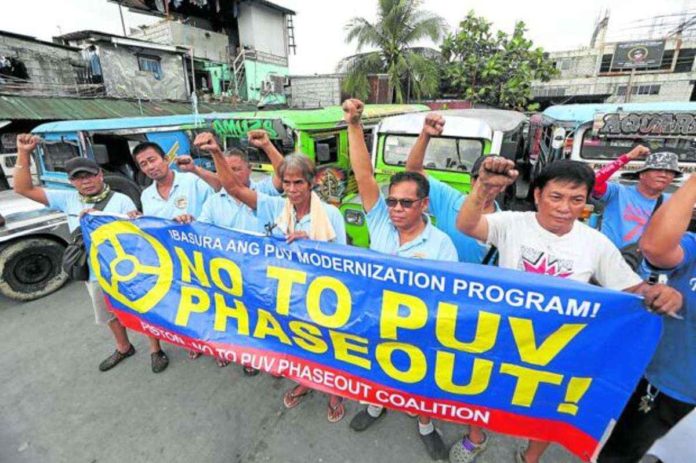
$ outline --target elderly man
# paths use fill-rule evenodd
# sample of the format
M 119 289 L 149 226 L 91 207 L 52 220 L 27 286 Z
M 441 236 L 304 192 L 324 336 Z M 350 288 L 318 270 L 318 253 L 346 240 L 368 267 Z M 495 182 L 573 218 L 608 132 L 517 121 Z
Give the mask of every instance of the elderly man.
M 445 118 L 437 113 L 431 113 L 426 116 L 422 131 L 411 150 L 406 163 L 406 170 L 419 173 L 427 177 L 430 189 L 429 200 L 429 211 L 435 218 L 437 227 L 448 235 L 455 245 L 460 261 L 464 262 L 489 265 L 497 261 L 497 253 L 496 249 L 459 232 L 456 226 L 456 216 L 467 196 L 448 185 L 427 174 L 423 166 L 426 150 L 431 138 L 441 136 L 445 125 Z M 472 187 L 476 182 L 479 175 L 480 168 L 486 156 L 480 156 L 473 164 L 470 172 Z M 487 214 L 497 212 L 499 208 L 494 198 L 484 206 L 483 212 Z
M 276 233 L 280 233 L 290 242 L 301 239 L 308 239 L 345 244 L 346 238 L 344 221 L 337 208 L 321 201 L 317 194 L 312 191 L 313 183 L 316 172 L 313 162 L 303 154 L 292 154 L 285 157 L 278 169 L 278 174 L 282 187 L 286 194 L 286 198 L 270 196 L 252 189 L 241 181 L 232 171 L 214 137 L 209 133 L 202 133 L 197 136 L 194 143 L 199 149 L 207 151 L 212 154 L 220 181 L 227 193 L 255 211 L 258 222 Z M 298 385 L 284 393 L 283 402 L 286 408 L 295 408 L 310 391 L 309 387 Z M 344 417 L 345 409 L 340 396 L 331 396 L 328 404 L 327 417 L 328 421 L 334 423 L 339 421 Z
M 696 407 L 696 297 L 694 292 L 696 269 L 696 234 L 687 231 L 693 208 L 696 203 L 696 176 L 692 176 L 653 217 L 640 240 L 640 247 L 647 262 L 645 271 L 664 273 L 669 284 L 683 295 L 685 303 L 677 318 L 665 318 L 662 335 L 654 356 L 645 373 L 644 379 L 638 384 L 598 459 L 602 463 L 629 463 L 638 462 L 657 439 L 665 434 Z
M 151 185 L 142 192 L 141 199 L 144 215 L 157 217 L 171 220 L 182 214 L 190 214 L 194 216 L 198 216 L 206 199 L 215 191 L 220 190 L 220 184 L 215 174 L 196 166 L 190 156 L 180 156 L 175 160 L 180 171 L 176 172 L 170 168 L 170 162 L 162 148 L 158 144 L 151 142 L 144 142 L 134 148 L 132 155 L 138 166 L 146 176 L 154 181 Z M 170 360 L 161 348 L 159 340 L 154 337 L 150 337 L 150 348 L 153 372 L 158 373 L 164 371 L 167 367 Z M 189 358 L 196 358 L 199 354 L 195 352 L 189 352 Z M 219 361 L 218 366 L 226 366 L 225 362 Z
M 604 287 L 643 295 L 649 308 L 661 313 L 673 314 L 681 308 L 682 299 L 679 293 L 664 285 L 648 285 L 628 267 L 617 248 L 607 237 L 577 220 L 581 215 L 594 184 L 594 174 L 587 164 L 569 160 L 556 161 L 545 166 L 535 181 L 533 193 L 537 212 L 502 212 L 494 214 L 483 214 L 483 206 L 503 188 L 515 181 L 518 174 L 512 161 L 499 157 L 490 157 L 484 161 L 478 181 L 457 217 L 457 226 L 463 233 L 496 246 L 499 250 L 501 267 L 586 282 L 593 278 Z M 466 439 L 456 443 L 450 453 L 452 462 L 473 461 L 471 454 L 477 454 L 485 448 L 485 442 L 471 449 Z M 547 442 L 531 441 L 525 451 L 515 453 L 518 463 L 537 463 L 548 446 Z
M 651 154 L 648 148 L 638 145 L 628 153 L 623 155 L 596 173 L 596 181 L 592 195 L 603 202 L 605 206 L 602 223 L 601 231 L 620 249 L 638 242 L 651 216 L 671 195 L 664 192 L 674 179 L 682 176 L 678 168 L 678 155 L 670 152 L 659 152 Z M 646 155 L 648 155 L 643 167 L 633 172 L 624 173 L 623 178 L 639 179 L 636 184 L 627 186 L 608 181 L 614 173 L 629 162 Z
M 94 161 L 84 158 L 74 158 L 65 163 L 65 169 L 74 190 L 60 190 L 46 189 L 33 185 L 30 171 L 31 155 L 39 142 L 39 138 L 28 134 L 22 134 L 17 137 L 18 160 L 15 166 L 14 191 L 19 194 L 38 202 L 66 213 L 68 217 L 68 226 L 71 233 L 79 229 L 79 219 L 82 214 L 91 210 L 98 209 L 111 213 L 124 214 L 134 211 L 136 207 L 128 197 L 120 193 L 111 191 L 104 181 L 103 172 Z M 99 365 L 99 371 L 106 371 L 114 367 L 127 357 L 134 355 L 135 350 L 130 342 L 125 328 L 107 308 L 104 295 L 96 278 L 90 268 L 90 279 L 86 283 L 94 311 L 96 323 L 108 325 L 116 342 L 116 351 Z
M 370 249 L 387 254 L 411 258 L 450 261 L 458 261 L 457 251 L 450 238 L 432 225 L 426 212 L 429 204 L 429 185 L 427 180 L 422 174 L 415 172 L 396 173 L 390 180 L 388 198 L 384 198 L 374 177 L 369 153 L 367 148 L 361 123 L 361 117 L 364 106 L 362 102 L 353 99 L 344 102 L 343 107 L 348 128 L 351 166 L 355 175 L 366 216 L 370 238 Z M 430 457 L 435 461 L 446 457 L 447 451 L 441 436 L 429 417 L 419 415 L 418 422 L 419 435 Z M 350 427 L 357 432 L 365 430 L 386 413 L 383 407 L 375 405 L 369 405 L 352 419 Z

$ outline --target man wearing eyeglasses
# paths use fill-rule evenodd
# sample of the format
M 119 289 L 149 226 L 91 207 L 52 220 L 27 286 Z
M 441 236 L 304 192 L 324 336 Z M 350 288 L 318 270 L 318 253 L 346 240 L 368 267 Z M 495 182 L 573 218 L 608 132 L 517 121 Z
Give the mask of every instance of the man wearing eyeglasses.
M 370 238 L 370 249 L 379 252 L 403 257 L 449 261 L 458 261 L 457 250 L 449 237 L 432 225 L 426 212 L 429 202 L 429 185 L 427 180 L 422 174 L 415 172 L 403 172 L 395 174 L 391 179 L 388 192 L 388 198 L 384 198 L 374 177 L 369 153 L 365 141 L 361 121 L 361 117 L 364 106 L 359 100 L 352 99 L 343 102 L 344 117 L 348 125 L 350 161 L 358 186 L 366 216 Z M 440 434 L 429 417 L 419 416 L 418 421 L 419 434 L 431 459 L 436 460 L 447 458 L 447 450 Z M 351 420 L 350 427 L 356 431 L 364 431 L 386 413 L 383 407 L 370 405 Z

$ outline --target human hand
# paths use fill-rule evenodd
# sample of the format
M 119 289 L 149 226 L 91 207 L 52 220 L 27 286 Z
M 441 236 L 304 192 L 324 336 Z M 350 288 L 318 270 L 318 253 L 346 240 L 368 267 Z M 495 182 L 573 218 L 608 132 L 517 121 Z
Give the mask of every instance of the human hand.
M 640 158 L 642 157 L 646 157 L 650 154 L 651 150 L 647 147 L 642 145 L 636 145 L 632 150 L 627 153 L 627 155 L 631 160 L 635 160 Z
M 210 152 L 212 154 L 223 154 L 213 134 L 209 132 L 204 132 L 197 135 L 193 143 L 197 148 L 201 150 Z
M 426 116 L 422 130 L 422 134 L 424 134 L 430 137 L 436 137 L 441 136 L 445 123 L 444 117 L 439 114 L 435 113 L 430 113 Z
M 136 219 L 143 216 L 143 215 L 140 211 L 136 210 L 135 210 L 127 213 L 128 218 L 131 219 Z
M 37 136 L 30 134 L 18 134 L 16 143 L 17 147 L 17 151 L 21 153 L 32 153 L 41 139 Z
M 308 239 L 309 237 L 306 232 L 301 231 L 297 231 L 287 235 L 286 240 L 287 243 L 289 244 L 295 241 L 304 239 Z
M 642 292 L 644 299 L 644 303 L 649 310 L 661 314 L 677 317 L 677 312 L 683 307 L 683 297 L 681 293 L 675 289 L 663 284 L 658 284 L 654 285 L 646 285 Z
M 188 224 L 192 223 L 195 219 L 194 218 L 191 214 L 182 214 L 173 218 L 174 221 L 180 224 Z
M 188 172 L 195 173 L 197 167 L 193 160 L 191 156 L 187 155 L 183 155 L 176 157 L 175 162 L 177 166 L 179 171 L 184 172 Z
M 489 156 L 484 161 L 479 171 L 478 183 L 484 186 L 486 190 L 499 192 L 505 189 L 506 187 L 515 182 L 519 174 L 513 161 L 500 156 Z
M 342 106 L 344 113 L 344 120 L 350 125 L 355 125 L 359 124 L 361 119 L 364 108 L 364 103 L 357 99 L 348 99 L 343 102 Z
M 250 145 L 260 149 L 264 149 L 266 147 L 271 144 L 271 142 L 267 132 L 264 130 L 259 129 L 255 130 L 248 131 L 248 139 Z

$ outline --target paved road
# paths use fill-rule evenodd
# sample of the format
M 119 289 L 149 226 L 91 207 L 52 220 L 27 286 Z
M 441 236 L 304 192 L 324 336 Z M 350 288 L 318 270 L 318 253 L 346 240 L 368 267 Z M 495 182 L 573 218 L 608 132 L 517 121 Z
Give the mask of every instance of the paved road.
M 139 353 L 105 374 L 98 371 L 97 364 L 113 350 L 108 330 L 94 324 L 86 290 L 81 283 L 73 283 L 55 294 L 40 300 L 22 304 L 0 298 L 0 462 L 134 463 L 139 462 L 364 462 L 397 463 L 430 461 L 417 436 L 415 420 L 398 413 L 391 413 L 372 430 L 359 434 L 349 430 L 348 421 L 360 406 L 349 403 L 345 421 L 331 425 L 326 420 L 326 399 L 316 392 L 295 410 L 285 410 L 281 400 L 282 392 L 292 383 L 265 375 L 247 379 L 237 365 L 219 369 L 210 357 L 189 361 L 184 351 L 170 346 L 168 350 L 171 361 L 169 368 L 160 375 L 151 374 L 146 339 L 136 333 L 131 338 Z M 477 463 L 513 462 L 513 450 L 521 441 L 493 434 L 490 447 Z M 545 463 L 567 463 L 580 461 L 555 445 L 545 456 Z M 453 443 L 465 427 L 442 423 L 446 443 Z

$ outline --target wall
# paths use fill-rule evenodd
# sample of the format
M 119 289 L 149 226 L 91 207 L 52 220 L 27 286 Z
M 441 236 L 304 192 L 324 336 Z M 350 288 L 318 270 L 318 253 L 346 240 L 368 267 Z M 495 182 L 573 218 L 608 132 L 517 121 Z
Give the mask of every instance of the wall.
M 262 97 L 262 93 L 263 81 L 268 80 L 271 75 L 279 75 L 286 76 L 290 73 L 286 67 L 279 66 L 255 61 L 245 60 L 246 83 L 248 100 L 253 101 L 261 101 Z M 286 98 L 284 94 L 283 89 L 279 89 L 279 91 L 272 95 L 265 96 L 264 101 L 269 104 L 282 104 L 286 103 Z
M 274 10 L 262 5 L 251 3 L 242 3 L 239 7 L 239 16 L 238 20 L 240 39 L 242 46 L 248 46 L 262 52 L 284 57 L 288 56 L 287 47 L 287 33 L 285 15 L 277 10 Z
M 13 57 L 23 62 L 28 71 L 31 87 L 39 91 L 43 90 L 57 96 L 67 96 L 76 94 L 77 75 L 76 70 L 84 65 L 79 51 L 53 46 L 39 42 L 12 37 L 0 35 L 0 56 Z
M 159 56 L 162 70 L 162 78 L 158 81 L 151 72 L 139 70 L 136 54 L 134 48 L 123 46 L 115 47 L 103 44 L 99 46 L 99 51 L 107 96 L 121 98 L 130 98 L 187 100 L 186 79 L 181 55 L 155 50 L 143 50 L 142 53 L 155 56 Z
M 173 21 L 162 21 L 143 29 L 133 30 L 130 37 L 162 44 L 182 46 L 187 48 L 193 46 L 195 58 L 204 59 L 219 62 L 226 62 L 227 58 L 226 49 L 229 41 L 228 37 L 224 34 L 214 32 Z
M 308 107 L 320 107 L 333 105 L 337 105 L 341 103 L 341 77 L 332 75 L 316 76 L 297 76 L 291 77 L 291 103 L 293 107 L 301 108 Z

